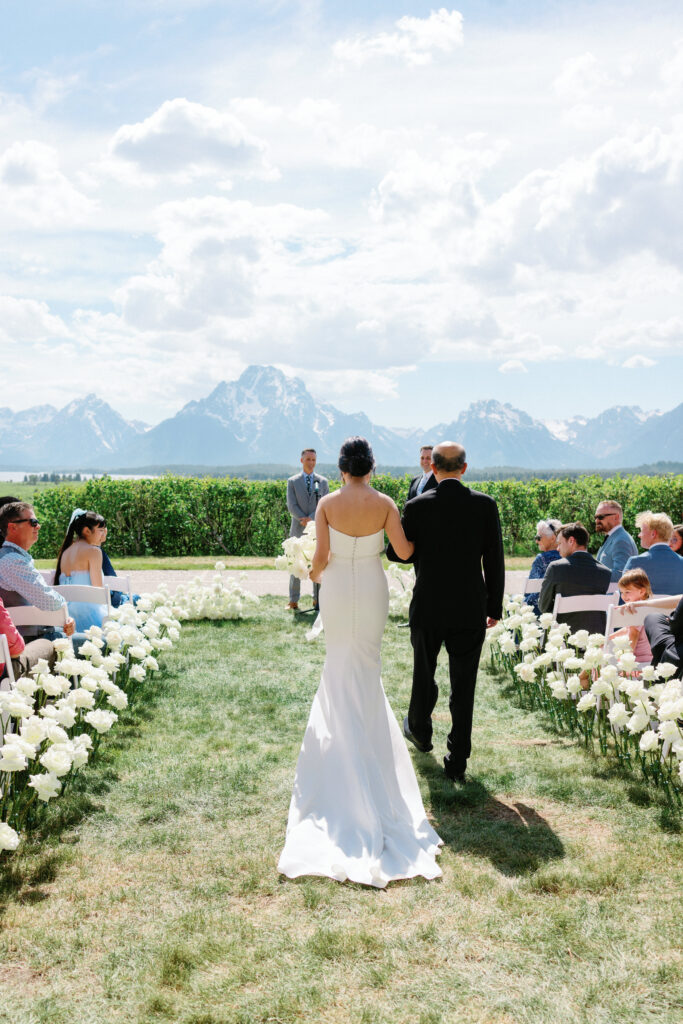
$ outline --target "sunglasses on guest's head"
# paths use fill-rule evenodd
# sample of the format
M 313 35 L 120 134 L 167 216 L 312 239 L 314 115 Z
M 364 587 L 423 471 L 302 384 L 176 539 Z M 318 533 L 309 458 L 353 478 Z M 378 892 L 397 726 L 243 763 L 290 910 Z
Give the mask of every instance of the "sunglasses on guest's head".
M 24 523 L 28 523 L 34 528 L 40 525 L 38 520 L 35 518 L 30 518 L 26 519 L 22 519 L 9 521 L 16 524 Z
M 536 535 L 534 539 L 535 542 L 539 542 L 541 539 L 540 535 Z

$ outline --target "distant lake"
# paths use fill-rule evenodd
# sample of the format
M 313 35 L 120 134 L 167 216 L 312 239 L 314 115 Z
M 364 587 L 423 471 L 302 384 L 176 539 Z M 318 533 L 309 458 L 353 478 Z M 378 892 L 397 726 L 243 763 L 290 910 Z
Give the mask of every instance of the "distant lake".
M 25 476 L 35 475 L 40 476 L 44 473 L 48 473 L 52 472 L 51 470 L 39 471 L 33 470 L 29 471 L 15 470 L 0 471 L 0 482 L 23 482 Z M 111 479 L 144 479 L 153 478 L 151 474 L 108 474 Z M 92 479 L 95 475 L 99 477 L 102 474 L 95 474 L 81 473 L 81 482 Z

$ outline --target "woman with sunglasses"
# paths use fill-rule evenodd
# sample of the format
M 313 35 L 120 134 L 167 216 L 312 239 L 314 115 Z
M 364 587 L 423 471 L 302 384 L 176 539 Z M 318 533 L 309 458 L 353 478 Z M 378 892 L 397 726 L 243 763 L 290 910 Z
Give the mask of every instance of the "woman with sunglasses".
M 66 535 L 58 556 L 55 574 L 55 579 L 60 586 L 76 585 L 101 587 L 104 585 L 102 567 L 102 552 L 99 546 L 106 535 L 106 526 L 104 518 L 95 512 L 76 509 L 72 515 Z M 93 625 L 101 625 L 108 612 L 107 605 L 84 602 L 69 602 L 69 611 L 75 620 L 77 631 L 83 632 Z
M 539 551 L 532 564 L 528 579 L 543 579 L 548 566 L 554 561 L 561 557 L 557 548 L 557 532 L 562 525 L 560 521 L 555 519 L 548 519 L 537 522 L 535 541 L 538 545 Z M 536 614 L 540 614 L 538 603 L 538 593 L 525 595 L 524 601 L 533 607 Z

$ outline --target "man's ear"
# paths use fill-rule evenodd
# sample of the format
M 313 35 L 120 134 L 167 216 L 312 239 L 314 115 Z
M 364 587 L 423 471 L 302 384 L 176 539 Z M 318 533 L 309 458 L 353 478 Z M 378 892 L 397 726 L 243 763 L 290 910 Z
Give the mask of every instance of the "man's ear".
M 461 475 L 464 475 L 467 469 L 468 464 L 464 462 Z

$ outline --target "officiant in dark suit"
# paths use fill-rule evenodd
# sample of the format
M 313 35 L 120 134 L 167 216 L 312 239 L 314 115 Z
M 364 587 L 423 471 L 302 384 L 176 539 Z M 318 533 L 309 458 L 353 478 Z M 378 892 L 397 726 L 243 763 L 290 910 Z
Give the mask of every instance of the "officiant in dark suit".
M 404 734 L 422 753 L 432 750 L 432 713 L 439 695 L 435 677 L 438 654 L 445 644 L 449 657 L 451 730 L 448 737 L 444 769 L 447 777 L 462 783 L 470 750 L 474 694 L 481 650 L 487 627 L 501 619 L 505 579 L 505 568 L 501 528 L 496 501 L 463 485 L 461 479 L 467 468 L 464 448 L 452 442 L 441 442 L 433 448 L 430 465 L 437 484 L 406 503 L 401 522 L 408 539 L 415 543 L 414 563 L 416 579 L 409 616 L 414 659 L 412 692 L 408 716 L 404 720 Z M 386 556 L 393 561 L 402 561 L 389 545 Z
M 437 486 L 437 482 L 431 468 L 431 462 L 433 447 L 431 444 L 421 445 L 419 459 L 422 471 L 410 481 L 407 500 L 408 501 L 420 494 Z
M 301 456 L 302 471 L 289 478 L 287 482 L 287 507 L 291 517 L 290 537 L 301 537 L 307 524 L 315 518 L 318 500 L 329 492 L 329 484 L 326 478 L 314 472 L 317 459 L 316 451 L 310 447 L 302 451 Z M 301 582 L 298 577 L 290 576 L 288 609 L 298 610 Z M 314 608 L 317 610 L 319 585 L 314 583 L 313 599 Z

